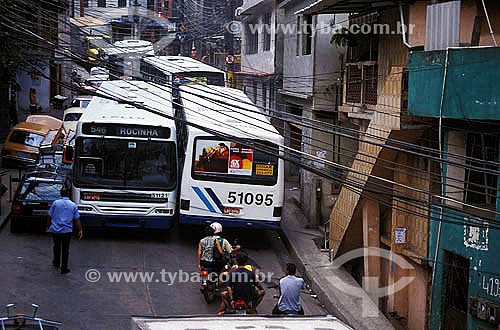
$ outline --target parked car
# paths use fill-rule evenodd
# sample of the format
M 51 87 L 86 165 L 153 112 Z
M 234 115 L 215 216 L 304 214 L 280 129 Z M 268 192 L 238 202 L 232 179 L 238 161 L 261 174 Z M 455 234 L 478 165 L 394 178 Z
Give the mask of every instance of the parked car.
M 19 232 L 24 228 L 31 227 L 35 229 L 44 230 L 46 226 L 48 212 L 53 202 L 60 197 L 60 191 L 64 184 L 64 176 L 58 174 L 52 171 L 37 171 L 25 174 L 22 179 L 17 189 L 11 206 L 10 223 L 10 228 L 11 232 Z
M 46 135 L 51 130 L 49 127 L 30 122 L 21 122 L 13 127 L 10 132 L 2 148 L 1 154 L 3 167 L 14 166 L 20 166 L 22 167 L 35 164 L 38 158 L 40 144 Z
M 87 96 L 83 95 L 81 96 L 77 96 L 72 102 L 70 106 L 71 107 L 75 107 L 86 108 L 90 102 L 92 98 L 92 96 Z
M 85 108 L 79 107 L 71 107 L 64 111 L 63 120 L 63 125 L 62 125 L 65 131 L 68 132 L 71 130 L 76 131 L 78 121 L 82 115 L 85 110 Z
M 44 140 L 45 136 L 51 131 L 58 131 L 62 126 L 62 121 L 56 118 L 46 115 L 32 115 L 27 117 L 26 121 L 18 124 L 12 128 L 3 146 L 1 154 L 2 158 L 2 166 L 6 167 L 10 166 L 23 167 L 30 165 L 34 165 L 38 159 L 40 143 Z M 65 137 L 61 134 L 59 137 L 62 139 Z
M 26 118 L 26 122 L 31 123 L 39 124 L 47 127 L 51 129 L 57 129 L 61 128 L 62 124 L 61 120 L 51 116 L 45 115 L 31 115 Z

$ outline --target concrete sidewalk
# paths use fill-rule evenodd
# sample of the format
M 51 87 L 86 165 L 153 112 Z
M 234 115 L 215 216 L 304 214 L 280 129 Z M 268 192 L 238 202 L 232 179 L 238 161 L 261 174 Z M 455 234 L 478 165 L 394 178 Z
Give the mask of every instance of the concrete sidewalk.
M 319 230 L 305 229 L 303 225 L 305 217 L 298 205 L 298 191 L 288 185 L 285 189 L 285 198 L 282 221 L 283 239 L 300 271 L 312 287 L 313 291 L 317 293 L 320 300 L 326 307 L 328 312 L 342 320 L 357 330 L 395 330 L 390 322 L 378 309 L 348 272 L 342 267 L 338 269 L 331 265 L 327 253 L 321 251 L 313 240 L 324 236 Z M 363 317 L 363 311 L 367 315 L 371 317 Z M 357 296 L 350 295 L 355 291 Z

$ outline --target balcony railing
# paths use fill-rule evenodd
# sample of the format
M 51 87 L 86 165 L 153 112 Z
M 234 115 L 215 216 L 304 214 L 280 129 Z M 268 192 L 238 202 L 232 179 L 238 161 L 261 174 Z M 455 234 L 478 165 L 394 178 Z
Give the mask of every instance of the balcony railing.
M 377 91 L 378 77 L 377 62 L 367 62 L 347 63 L 346 67 L 344 85 L 345 88 L 344 103 L 351 103 L 373 105 L 377 105 Z

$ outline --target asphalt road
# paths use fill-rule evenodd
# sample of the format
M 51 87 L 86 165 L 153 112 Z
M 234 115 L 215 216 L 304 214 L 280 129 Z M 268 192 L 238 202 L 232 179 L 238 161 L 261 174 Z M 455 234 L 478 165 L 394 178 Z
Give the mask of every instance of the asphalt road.
M 190 274 L 197 274 L 196 253 L 198 234 L 174 228 L 169 235 L 133 230 L 117 230 L 113 229 L 85 231 L 83 240 L 72 239 L 70 250 L 70 274 L 61 275 L 51 264 L 52 252 L 52 240 L 48 234 L 33 232 L 10 234 L 8 222 L 0 232 L 0 311 L 0 316 L 4 316 L 3 307 L 8 303 L 17 303 L 16 312 L 31 313 L 31 303 L 40 304 L 39 317 L 63 322 L 63 329 L 130 329 L 130 315 L 161 316 L 195 314 L 215 314 L 218 310 L 220 299 L 209 305 L 204 300 L 199 290 L 199 282 L 186 281 L 186 276 L 179 278 L 180 271 Z M 265 273 L 270 272 L 275 274 L 265 281 L 266 297 L 258 309 L 260 313 L 270 313 L 277 300 L 272 297 L 278 290 L 271 288 L 283 274 L 283 266 L 290 258 L 277 233 L 260 231 L 237 231 L 229 233 L 230 237 L 238 237 L 254 263 Z M 108 274 L 118 274 L 122 272 L 133 274 L 150 274 L 153 280 L 126 282 L 122 276 L 120 283 L 110 281 Z M 317 300 L 307 294 L 302 294 L 302 301 L 306 314 L 325 314 Z M 100 279 L 94 282 L 87 280 L 86 275 L 92 269 L 100 272 Z M 96 280 L 95 273 L 91 273 L 91 280 Z M 177 276 L 174 281 L 170 276 Z

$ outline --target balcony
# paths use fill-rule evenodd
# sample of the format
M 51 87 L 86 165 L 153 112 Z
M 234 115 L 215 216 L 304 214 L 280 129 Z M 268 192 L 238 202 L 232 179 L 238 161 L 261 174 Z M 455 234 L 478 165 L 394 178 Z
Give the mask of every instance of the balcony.
M 243 0 L 243 3 L 239 12 L 239 15 L 246 15 L 246 16 L 250 15 L 261 14 L 272 11 L 274 5 L 274 1 L 270 0 Z
M 340 108 L 340 112 L 357 113 L 361 115 L 361 119 L 364 115 L 368 116 L 374 110 L 377 104 L 377 93 L 378 77 L 377 62 L 370 61 L 366 62 L 347 63 L 344 74 L 344 87 L 343 104 Z
M 476 48 L 451 48 L 447 51 L 432 51 L 410 52 L 409 57 L 409 79 L 408 114 L 413 116 L 430 117 L 440 117 L 454 119 L 500 120 L 500 63 L 500 47 L 478 47 Z

